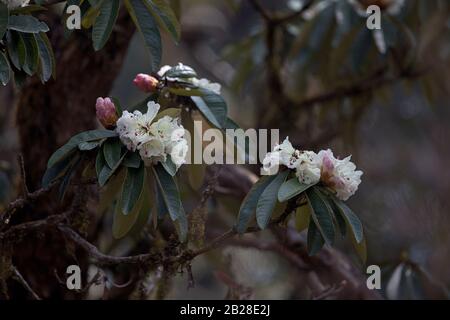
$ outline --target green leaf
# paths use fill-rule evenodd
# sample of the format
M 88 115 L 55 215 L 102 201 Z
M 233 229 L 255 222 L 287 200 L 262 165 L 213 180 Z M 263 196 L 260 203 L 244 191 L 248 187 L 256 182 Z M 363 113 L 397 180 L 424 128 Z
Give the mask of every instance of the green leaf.
M 180 96 L 188 97 L 193 96 L 201 96 L 202 94 L 202 92 L 197 88 L 189 88 L 191 87 L 179 88 L 171 87 L 168 89 L 170 93 Z
M 357 216 L 344 202 L 340 200 L 333 196 L 332 200 L 336 205 L 339 212 L 345 220 L 352 231 L 352 233 L 355 239 L 356 243 L 360 244 L 364 237 L 363 231 L 363 227 L 361 222 Z
M 116 21 L 118 14 L 120 6 L 120 0 L 109 0 L 102 2 L 99 15 L 95 20 L 93 27 L 92 34 L 93 45 L 95 50 L 97 51 L 103 48 L 110 36 Z
M 24 7 L 20 7 L 16 8 L 11 11 L 11 14 L 15 15 L 20 14 L 28 14 L 40 11 L 46 11 L 47 9 L 47 8 L 40 5 L 38 5 L 28 4 L 28 5 Z
M 180 112 L 181 112 L 179 108 L 168 108 L 159 112 L 155 117 L 153 121 L 154 122 L 164 117 L 165 116 L 169 116 L 173 118 L 181 117 L 180 116 Z
M 7 48 L 10 59 L 14 66 L 19 70 L 21 70 L 26 58 L 26 49 L 25 44 L 22 38 L 19 33 L 11 31 L 7 33 Z
M 176 176 L 175 175 L 177 171 L 177 167 L 176 166 L 171 159 L 170 155 L 168 155 L 166 160 L 165 162 L 161 162 L 162 165 L 166 171 L 168 173 L 172 176 Z
M 161 165 L 152 166 L 153 168 L 162 198 L 170 216 L 173 221 L 178 223 L 178 230 L 180 241 L 185 242 L 187 235 L 187 220 L 183 206 L 181 201 L 179 192 L 178 187 L 175 181 L 171 175 L 167 173 L 165 169 Z
M 107 139 L 103 145 L 103 149 L 104 157 L 106 162 L 110 168 L 114 168 L 119 161 L 121 157 L 121 149 L 122 145 L 119 139 L 117 138 L 113 138 L 111 139 Z
M 144 0 L 124 0 L 124 3 L 134 23 L 142 36 L 143 36 L 146 47 L 148 48 L 151 54 L 152 58 L 152 70 L 155 71 L 157 70 L 161 60 L 162 50 L 162 46 L 160 33 L 152 15 L 148 10 L 145 4 Z
M 103 2 L 107 2 L 112 0 L 101 0 L 92 5 L 90 0 L 90 5 L 86 12 L 83 15 L 82 19 L 81 24 L 83 28 L 88 29 L 92 27 L 96 19 L 100 12 L 100 6 Z
M 37 33 L 50 31 L 48 27 L 45 23 L 40 21 L 34 17 L 30 15 L 11 15 L 9 19 L 8 29 L 26 33 Z
M 120 209 L 121 205 L 120 202 L 117 202 L 115 207 L 113 219 L 112 230 L 112 234 L 114 238 L 118 240 L 123 238 L 128 235 L 131 230 L 137 221 L 139 216 L 142 205 L 142 201 L 139 201 L 132 212 L 130 214 L 126 215 L 123 214 Z
M 105 186 L 105 185 L 113 173 L 113 171 L 106 163 L 103 152 L 101 149 L 97 154 L 95 167 L 96 169 L 97 178 L 99 186 L 101 187 Z
M 83 142 L 79 144 L 78 145 L 78 149 L 81 151 L 88 151 L 92 150 L 96 148 L 101 145 L 100 141 L 92 141 L 90 142 Z
M 355 237 L 351 237 L 352 243 L 362 263 L 365 265 L 367 261 L 367 250 L 366 241 L 364 237 L 363 237 L 359 243 L 357 243 Z
M 123 165 L 127 167 L 135 168 L 139 168 L 141 164 L 141 159 L 139 154 L 137 153 L 139 152 L 128 152 L 128 153 L 123 162 Z
M 113 226 L 113 234 L 114 238 L 119 239 L 128 236 L 132 237 L 134 236 L 139 237 L 136 239 L 141 239 L 139 236 L 140 233 L 145 227 L 149 221 L 149 218 L 151 214 L 153 201 L 152 198 L 152 191 L 149 185 L 146 182 L 144 185 L 144 190 L 142 194 L 142 199 L 138 200 L 142 202 L 140 205 L 138 213 L 136 218 L 132 217 L 135 215 L 133 212 L 126 216 L 122 215 L 120 216 L 114 217 Z M 118 229 L 115 225 L 120 226 Z
M 109 179 L 112 175 L 113 174 L 113 170 L 107 165 L 106 166 L 106 161 L 105 163 L 101 168 L 100 166 L 100 170 L 97 175 L 99 186 L 101 187 L 105 186 Z M 103 159 L 105 158 L 102 155 Z
M 46 171 L 42 179 L 42 187 L 48 187 L 51 182 L 52 182 L 63 175 L 66 171 L 71 163 L 74 157 L 72 156 L 67 156 L 56 163 L 51 167 L 46 169 Z
M 310 207 L 307 205 L 302 205 L 296 209 L 295 216 L 295 226 L 297 231 L 300 232 L 307 229 L 310 223 L 311 211 Z
M 317 227 L 315 222 L 311 219 L 309 225 L 307 236 L 307 244 L 308 254 L 312 256 L 319 252 L 322 247 L 323 247 L 324 243 L 324 238 L 323 238 L 321 233 Z
M 157 182 L 155 186 L 156 198 L 156 206 L 157 218 L 159 219 L 163 219 L 166 214 L 168 213 L 168 209 L 166 205 L 163 197 L 162 192 L 158 183 Z
M 56 70 L 56 63 L 52 48 L 48 38 L 43 32 L 38 34 L 34 34 L 38 47 L 39 51 L 40 65 L 40 77 L 42 82 L 44 83 L 48 81 L 53 74 L 54 78 L 56 74 L 55 68 Z
M 10 68 L 9 63 L 4 53 L 0 51 L 0 81 L 4 86 L 9 82 L 10 78 Z
M 114 98 L 116 97 L 111 97 L 112 102 L 113 101 L 117 115 L 120 117 L 121 117 L 123 113 L 123 109 L 119 100 L 120 99 Z
M 191 98 L 194 103 L 199 110 L 205 117 L 209 121 L 216 127 L 220 129 L 225 128 L 228 119 L 227 116 L 227 106 L 223 98 L 219 95 L 211 91 L 204 89 L 200 89 L 203 94 L 202 96 L 192 96 Z
M 307 185 L 300 183 L 298 178 L 296 177 L 295 177 L 283 183 L 278 192 L 278 199 L 281 203 L 282 202 L 289 200 L 305 191 L 314 185 L 314 184 Z
M 26 55 L 24 63 L 22 67 L 23 71 L 27 74 L 31 76 L 35 73 L 39 65 L 39 50 L 38 45 L 35 38 L 32 34 L 20 34 L 24 42 L 26 51 Z
M 2 39 L 7 29 L 9 21 L 9 11 L 7 5 L 2 2 L 0 2 L 0 39 Z
M 188 66 L 183 64 L 176 64 L 178 65 L 174 66 L 166 72 L 163 76 L 165 77 L 174 78 L 187 79 L 195 77 L 197 77 L 195 70 Z
M 286 170 L 278 174 L 274 179 L 265 189 L 261 195 L 258 201 L 256 209 L 256 218 L 258 225 L 261 229 L 265 229 L 269 222 L 276 204 L 277 202 L 277 195 L 280 188 L 286 179 L 290 171 Z
M 346 221 L 343 217 L 338 208 L 336 204 L 333 200 L 333 197 L 323 192 L 321 193 L 324 194 L 326 200 L 328 204 L 332 209 L 337 224 L 339 228 L 340 233 L 343 238 L 346 236 L 346 232 L 347 228 L 346 225 Z
M 98 213 L 103 213 L 107 209 L 114 203 L 120 192 L 124 182 L 126 174 L 126 168 L 121 168 L 117 174 L 111 178 L 107 185 L 101 188 L 99 194 Z M 98 153 L 102 155 L 101 151 Z
M 81 162 L 81 158 L 78 153 L 74 158 L 75 159 L 64 174 L 64 177 L 59 187 L 59 199 L 61 202 L 64 198 L 67 188 L 69 184 L 70 180 Z
M 169 4 L 164 0 L 149 0 L 145 2 L 150 11 L 158 22 L 160 26 L 161 26 L 170 33 L 177 43 L 180 39 L 180 25 L 176 16 Z
M 247 228 L 249 222 L 254 213 L 255 213 L 259 198 L 270 183 L 275 179 L 276 175 L 268 175 L 266 176 L 262 176 L 252 187 L 244 199 L 240 207 L 239 213 L 238 215 L 236 228 L 237 232 L 241 234 L 245 232 Z
M 156 179 L 161 191 L 164 202 L 168 210 L 170 216 L 173 221 L 178 220 L 183 212 L 184 215 L 184 211 L 181 205 L 181 201 L 179 195 L 179 191 L 177 186 L 172 176 L 169 175 L 162 165 L 157 165 L 153 167 Z
M 125 179 L 122 191 L 121 202 L 122 214 L 127 215 L 132 211 L 136 204 L 142 192 L 144 184 L 145 172 L 145 166 L 141 165 L 139 169 L 131 168 L 127 168 L 127 175 Z
M 120 239 L 127 235 L 132 229 L 138 220 L 139 216 L 146 210 L 150 211 L 148 201 L 149 197 L 148 192 L 148 188 L 144 185 L 132 210 L 129 214 L 124 214 L 120 208 L 123 208 L 122 200 L 117 203 L 113 221 L 113 227 L 112 229 L 114 238 Z M 125 188 L 126 184 L 126 179 L 122 187 Z M 144 167 L 142 165 L 142 170 L 145 171 Z
M 74 136 L 64 145 L 55 151 L 49 160 L 47 164 L 47 168 L 51 167 L 57 162 L 66 156 L 70 152 L 77 148 L 80 143 L 87 141 L 93 141 L 116 136 L 118 135 L 115 131 L 107 130 L 92 130 L 90 131 L 86 131 L 78 134 Z
M 316 188 L 311 188 L 306 191 L 308 202 L 312 209 L 311 214 L 312 219 L 325 240 L 329 244 L 333 244 L 335 237 L 335 230 L 333 221 L 332 217 L 332 213 L 319 192 Z
M 101 149 L 97 155 L 97 159 L 99 162 L 99 164 L 96 163 L 96 169 L 98 180 L 98 182 L 101 187 L 104 186 L 115 173 L 121 165 L 128 152 L 125 152 L 119 159 L 112 168 L 108 165 L 105 159 L 104 153 L 104 149 Z M 139 166 L 135 167 L 139 169 Z

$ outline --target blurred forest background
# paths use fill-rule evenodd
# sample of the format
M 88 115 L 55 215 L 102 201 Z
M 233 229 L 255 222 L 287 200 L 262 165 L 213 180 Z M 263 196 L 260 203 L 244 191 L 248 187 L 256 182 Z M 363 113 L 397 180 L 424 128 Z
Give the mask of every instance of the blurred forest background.
M 448 141 L 450 134 L 450 4 L 447 0 L 309 1 L 294 0 L 280 1 L 189 0 L 172 2 L 179 10 L 183 40 L 177 46 L 165 35 L 163 63 L 173 65 L 179 62 L 192 66 L 200 75 L 222 84 L 231 116 L 242 128 L 280 128 L 280 138 L 288 135 L 293 143 L 301 149 L 331 148 L 340 156 L 352 154 L 353 160 L 364 173 L 360 190 L 350 201 L 352 207 L 362 220 L 366 231 L 368 247 L 367 265 L 376 264 L 383 268 L 382 297 L 392 299 L 448 298 L 450 283 L 450 169 L 450 149 Z M 230 246 L 194 260 L 192 267 L 196 286 L 187 290 L 187 274 L 176 276 L 167 294 L 167 298 L 223 298 L 232 287 L 239 297 L 294 299 L 311 297 L 302 274 L 285 259 L 270 250 Z M 60 138 L 49 141 L 38 127 L 52 121 L 53 111 L 45 108 L 46 100 L 41 100 L 42 108 L 36 109 L 28 105 L 21 92 L 10 85 L 0 90 L 0 208 L 16 198 L 19 182 L 19 169 L 16 158 L 19 152 L 34 158 L 25 159 L 27 167 L 47 161 L 48 154 L 78 130 L 95 124 L 95 100 L 93 95 L 83 101 L 83 111 L 91 118 L 77 127 L 60 111 L 57 121 L 62 133 Z M 123 60 L 109 69 L 106 62 L 98 71 L 94 63 L 90 73 L 113 73 L 101 90 L 112 87 L 109 95 L 119 98 L 123 105 L 132 105 L 143 97 L 131 81 L 138 72 L 150 72 L 149 57 L 138 35 L 132 38 Z M 209 220 L 234 218 L 242 198 L 218 191 L 208 205 Z M 366 20 L 361 14 L 368 4 L 379 4 L 382 9 L 382 30 L 373 32 L 365 27 Z M 118 244 L 104 244 L 111 254 L 129 252 L 136 243 L 134 238 Z M 50 97 L 61 102 L 60 109 L 70 108 L 70 96 L 61 96 L 65 92 L 53 90 Z M 109 228 L 99 228 L 98 243 L 110 243 Z M 83 96 L 84 84 L 71 83 L 69 90 Z M 95 54 L 81 52 L 77 62 L 82 65 Z M 186 192 L 186 206 L 196 199 L 191 190 Z M 43 90 L 37 84 L 27 84 L 25 90 Z M 31 116 L 37 121 L 27 129 L 22 128 Z M 266 239 L 272 236 L 264 231 L 256 239 Z M 355 256 L 350 260 L 364 272 Z M 248 166 L 248 170 L 258 173 L 258 166 Z M 339 246 L 344 250 L 350 245 L 343 243 Z M 36 149 L 24 153 L 24 148 Z M 105 216 L 103 225 L 110 223 Z M 91 288 L 93 298 L 97 293 Z

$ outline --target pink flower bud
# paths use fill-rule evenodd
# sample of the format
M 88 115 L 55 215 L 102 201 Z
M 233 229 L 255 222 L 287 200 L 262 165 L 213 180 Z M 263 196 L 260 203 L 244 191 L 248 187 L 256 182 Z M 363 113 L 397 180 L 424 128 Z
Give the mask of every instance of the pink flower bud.
M 137 75 L 133 81 L 133 82 L 141 91 L 146 92 L 156 92 L 158 87 L 159 81 L 155 78 L 147 74 L 146 74 L 141 73 Z
M 327 150 L 323 150 L 319 152 L 319 156 L 322 160 L 321 173 L 321 179 L 324 184 L 330 187 L 333 187 L 336 183 L 334 175 L 335 163 L 335 159 L 333 153 L 329 149 Z
M 118 117 L 114 103 L 112 102 L 110 98 L 103 98 L 99 97 L 96 102 L 96 114 L 97 118 L 99 121 L 105 128 L 110 129 L 114 128 L 116 126 L 116 122 L 118 119 Z
M 331 158 L 327 155 L 326 154 L 323 158 L 322 169 L 322 171 L 331 175 L 333 172 L 334 168 L 334 164 Z

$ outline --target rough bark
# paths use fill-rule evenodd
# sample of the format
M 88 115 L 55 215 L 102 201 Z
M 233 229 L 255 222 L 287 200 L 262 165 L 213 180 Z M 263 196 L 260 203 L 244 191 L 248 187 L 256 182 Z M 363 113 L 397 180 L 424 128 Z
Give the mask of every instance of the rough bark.
M 44 85 L 36 77 L 30 80 L 21 91 L 18 103 L 17 116 L 17 123 L 20 139 L 20 148 L 24 157 L 29 189 L 38 188 L 48 158 L 55 149 L 64 143 L 74 134 L 82 130 L 91 129 L 96 126 L 95 117 L 95 101 L 98 96 L 104 96 L 108 94 L 119 72 L 134 30 L 132 23 L 126 14 L 121 14 L 117 23 L 115 30 L 107 44 L 101 51 L 95 53 L 88 33 L 79 31 L 74 32 L 69 40 L 64 40 L 62 25 L 58 17 L 52 17 L 52 21 L 47 21 L 50 25 L 50 39 L 54 47 L 57 64 L 57 80 L 51 80 Z
M 117 21 L 115 29 L 106 46 L 97 53 L 93 50 L 89 32 L 75 31 L 67 41 L 63 36 L 63 26 L 60 17 L 46 13 L 42 18 L 49 24 L 51 30 L 49 36 L 55 52 L 56 60 L 57 79 L 43 84 L 35 77 L 29 80 L 21 90 L 17 106 L 16 123 L 19 131 L 20 151 L 23 155 L 28 187 L 32 191 L 38 188 L 49 156 L 75 133 L 96 128 L 95 111 L 96 97 L 108 95 L 124 61 L 128 46 L 134 32 L 133 24 L 127 14 L 122 10 Z M 66 243 L 57 230 L 48 229 L 41 233 L 28 236 L 14 251 L 13 263 L 31 285 L 37 285 L 36 291 L 44 298 L 65 298 L 74 296 L 60 285 L 54 273 L 55 269 L 62 277 L 68 265 L 76 263 L 82 264 L 86 259 L 77 254 L 77 262 L 67 249 Z M 27 207 L 13 217 L 12 224 L 63 212 L 65 206 L 57 204 L 57 198 L 53 196 Z M 20 296 L 24 292 L 13 288 L 12 293 Z M 90 189 L 76 190 L 88 196 Z M 85 196 L 83 201 L 87 201 Z

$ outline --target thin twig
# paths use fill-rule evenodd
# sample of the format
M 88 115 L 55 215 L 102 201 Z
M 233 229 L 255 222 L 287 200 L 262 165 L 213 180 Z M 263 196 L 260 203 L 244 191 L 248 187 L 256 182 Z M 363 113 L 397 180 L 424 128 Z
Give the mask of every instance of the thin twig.
M 79 235 L 79 234 L 69 227 L 60 223 L 57 228 L 65 235 L 69 238 L 76 243 L 88 253 L 90 257 L 96 261 L 98 265 L 106 266 L 110 265 L 129 264 L 133 265 L 146 264 L 151 263 L 156 265 L 161 262 L 161 258 L 159 254 L 142 254 L 133 256 L 119 257 L 107 255 L 99 251 L 97 247 L 92 244 Z
M 25 169 L 23 156 L 20 153 L 18 156 L 18 161 L 20 169 L 22 183 L 23 195 L 24 199 L 27 199 L 29 195 L 29 190 L 27 186 L 26 172 Z
M 24 208 L 26 205 L 43 197 L 50 193 L 52 189 L 60 180 L 56 180 L 47 187 L 39 189 L 31 193 L 28 193 L 26 197 L 19 198 L 10 203 L 3 212 L 0 216 L 0 223 L 7 224 L 9 223 L 9 220 L 12 214 L 16 211 Z
M 13 278 L 19 282 L 31 295 L 35 300 L 41 300 L 41 299 L 38 294 L 34 291 L 15 266 L 12 267 L 13 271 Z
M 7 230 L 0 234 L 0 239 L 7 239 L 11 237 L 17 236 L 18 234 L 22 235 L 32 231 L 39 230 L 45 227 L 57 225 L 55 224 L 60 223 L 66 219 L 66 213 L 62 213 L 64 214 L 50 216 L 44 219 L 27 222 L 19 224 L 12 226 Z
M 192 270 L 192 268 L 191 264 L 188 264 L 186 267 L 187 272 L 188 276 L 188 284 L 187 288 L 188 290 L 194 288 L 195 286 L 195 282 Z
M 343 281 L 337 285 L 336 284 L 332 284 L 334 285 L 328 287 L 322 292 L 312 298 L 314 300 L 325 300 L 325 299 L 334 297 L 343 290 L 347 283 L 344 279 Z
M 250 3 L 258 13 L 262 16 L 264 20 L 268 21 L 272 21 L 272 17 L 260 3 L 258 0 L 251 0 Z
M 237 234 L 237 232 L 233 229 L 231 229 L 220 236 L 216 238 L 209 242 L 209 244 L 201 248 L 191 252 L 189 256 L 191 260 L 197 256 L 198 256 L 205 253 L 215 249 L 223 245 L 231 238 Z
M 274 24 L 278 24 L 276 25 L 287 23 L 302 16 L 311 6 L 313 4 L 314 0 L 309 0 L 308 2 L 303 4 L 302 8 L 298 10 L 291 13 L 289 13 L 283 16 L 278 17 L 274 17 L 273 20 Z

